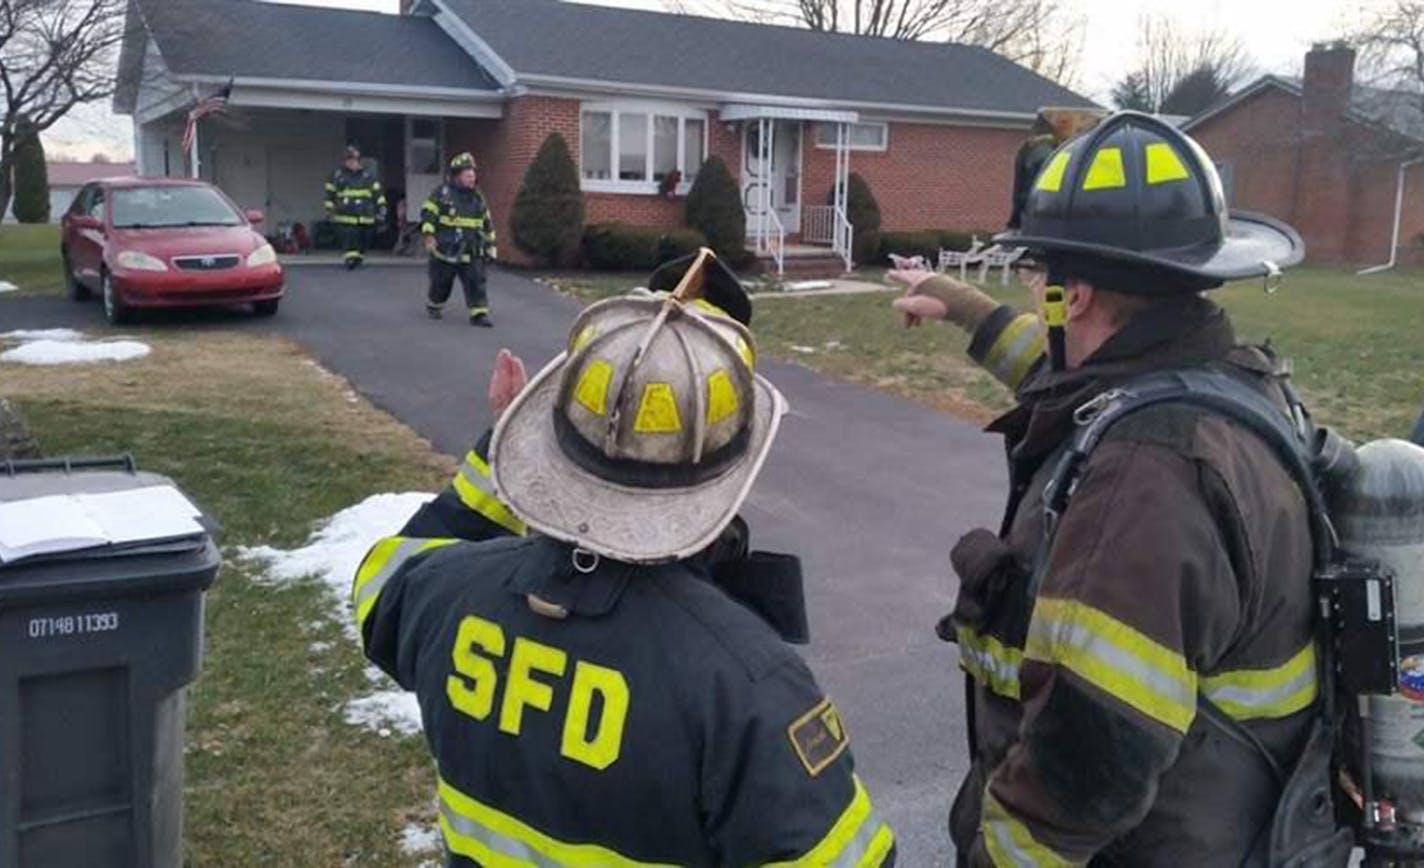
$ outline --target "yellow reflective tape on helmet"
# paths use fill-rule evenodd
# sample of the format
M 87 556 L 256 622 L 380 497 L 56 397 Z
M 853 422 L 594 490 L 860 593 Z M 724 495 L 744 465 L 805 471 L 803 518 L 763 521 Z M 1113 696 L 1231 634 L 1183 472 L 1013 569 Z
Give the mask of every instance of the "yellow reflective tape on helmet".
M 697 308 L 719 316 L 731 318 L 724 309 L 704 298 L 698 298 L 693 300 L 693 305 Z
M 707 419 L 708 425 L 714 425 L 723 420 L 736 414 L 741 407 L 732 378 L 725 369 L 718 369 L 708 379 L 708 396 Z
M 570 347 L 571 352 L 576 352 L 588 344 L 597 334 L 596 326 L 590 325 L 582 329 L 574 339 Z
M 575 388 L 574 396 L 576 401 L 591 413 L 601 416 L 607 415 L 607 394 L 613 373 L 612 365 L 603 359 L 595 359 L 586 366 Z
M 749 369 L 754 370 L 756 362 L 755 357 L 755 352 L 747 341 L 743 338 L 739 336 L 737 339 L 737 351 Z
M 1317 659 L 1315 646 L 1312 641 L 1282 665 L 1271 668 L 1222 672 L 1201 678 L 1202 693 L 1216 706 L 1237 721 L 1283 718 L 1307 708 L 1314 703 L 1318 695 Z
M 566 866 L 574 868 L 674 868 L 669 864 L 637 861 L 605 847 L 593 844 L 564 842 L 550 836 L 514 817 L 466 795 L 444 780 L 438 779 L 439 821 L 445 843 L 450 851 L 489 868 L 514 868 Z
M 984 842 L 994 866 L 1012 866 L 1016 868 L 1069 868 L 1083 864 L 1066 858 L 1038 842 L 1027 828 L 1007 811 L 987 790 L 984 797 L 982 830 Z
M 1078 600 L 1040 598 L 1034 606 L 1024 658 L 1058 666 L 1067 670 L 1126 705 L 1180 733 L 1185 733 L 1194 719 L 1197 705 L 1197 677 L 1182 655 L 1162 645 L 1122 621 Z
M 644 388 L 634 426 L 635 433 L 677 433 L 682 431 L 682 425 L 678 408 L 676 394 L 670 383 L 647 383 Z
M 1114 146 L 1100 148 L 1095 154 L 1084 179 L 1082 187 L 1084 191 L 1103 189 L 1118 189 L 1126 186 L 1126 178 L 1121 149 Z
M 1152 185 L 1188 179 L 1192 176 L 1174 148 L 1165 142 L 1153 142 L 1145 147 L 1146 183 Z
M 889 826 L 882 822 L 874 810 L 866 790 L 858 777 L 853 777 L 855 789 L 849 804 L 826 835 L 810 850 L 796 859 L 763 864 L 762 868 L 818 868 L 825 865 L 834 868 L 878 868 L 894 845 L 894 836 Z
M 1054 155 L 1041 172 L 1035 186 L 1036 190 L 1048 192 L 1056 192 L 1060 191 L 1062 183 L 1070 157 L 1069 151 L 1061 151 Z

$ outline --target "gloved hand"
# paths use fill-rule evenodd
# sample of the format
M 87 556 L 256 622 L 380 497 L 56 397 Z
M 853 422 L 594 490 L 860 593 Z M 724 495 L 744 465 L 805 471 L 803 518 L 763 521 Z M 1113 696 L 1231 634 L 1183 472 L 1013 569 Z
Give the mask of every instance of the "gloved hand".
M 422 243 L 425 250 L 429 253 L 434 253 L 437 247 L 437 243 L 435 237 L 429 233 L 422 236 Z
M 972 335 L 1000 304 L 975 287 L 945 275 L 916 270 L 892 270 L 886 274 L 890 280 L 907 286 L 907 292 L 892 303 L 893 308 L 900 313 L 907 328 L 917 326 L 924 319 L 950 320 Z
M 527 373 L 522 360 L 506 348 L 501 348 L 497 355 L 489 386 L 488 396 L 490 409 L 497 420 L 527 384 Z
M 497 246 L 491 245 L 485 249 L 484 259 L 488 262 L 493 262 L 497 260 Z

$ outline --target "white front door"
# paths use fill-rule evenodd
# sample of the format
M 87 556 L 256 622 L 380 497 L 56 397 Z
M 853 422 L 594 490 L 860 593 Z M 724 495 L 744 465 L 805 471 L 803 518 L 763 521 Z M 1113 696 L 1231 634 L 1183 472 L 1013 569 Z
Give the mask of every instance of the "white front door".
M 418 224 L 421 205 L 441 183 L 445 175 L 445 158 L 442 145 L 442 124 L 441 119 L 408 117 L 406 128 L 406 174 L 405 185 L 406 221 Z
M 782 120 L 765 121 L 749 120 L 744 123 L 743 140 L 742 181 L 743 203 L 748 215 L 748 234 L 755 234 L 758 230 L 758 218 L 766 201 L 779 217 L 788 234 L 800 231 L 801 205 L 801 171 L 802 147 L 801 122 Z M 761 139 L 764 129 L 771 138 L 769 165 L 764 157 L 766 149 Z

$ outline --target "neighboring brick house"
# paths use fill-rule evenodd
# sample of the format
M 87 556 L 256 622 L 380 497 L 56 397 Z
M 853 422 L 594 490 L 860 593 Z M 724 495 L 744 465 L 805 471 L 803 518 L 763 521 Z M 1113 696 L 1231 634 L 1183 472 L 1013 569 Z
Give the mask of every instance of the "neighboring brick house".
M 134 163 L 109 163 L 58 161 L 51 161 L 46 164 L 50 206 L 50 222 L 57 223 L 67 210 L 79 189 L 89 182 L 100 178 L 135 175 Z M 3 218 L 8 222 L 14 220 L 13 199 Z
M 193 155 L 179 152 L 183 116 L 195 99 L 232 80 L 229 113 L 204 120 L 194 148 L 201 171 L 244 205 L 269 211 L 274 222 L 319 217 L 320 183 L 346 140 L 357 141 L 390 187 L 422 199 L 450 154 L 469 149 L 476 156 L 497 223 L 505 225 L 525 169 L 545 137 L 556 130 L 566 138 L 579 164 L 588 220 L 670 228 L 683 224 L 684 197 L 705 158 L 719 155 L 742 185 L 751 243 L 770 254 L 784 241 L 844 248 L 844 201 L 836 197 L 849 170 L 862 174 L 879 200 L 885 229 L 994 229 L 1006 219 L 1015 152 L 1042 105 L 1091 106 L 1091 101 L 980 47 L 910 42 L 546 0 L 404 0 L 402 16 L 231 0 L 131 0 L 131 13 L 142 25 L 124 46 L 116 108 L 134 115 L 139 170 L 146 174 L 187 174 Z M 682 180 L 668 196 L 658 190 L 674 169 Z M 518 259 L 518 248 L 506 242 L 500 254 Z
M 1308 261 L 1323 263 L 1383 264 L 1397 260 L 1400 264 L 1424 264 L 1424 99 L 1415 94 L 1364 87 L 1354 82 L 1355 52 L 1343 44 L 1314 46 L 1306 56 L 1303 80 L 1267 75 L 1183 125 L 1217 162 L 1231 206 L 1270 214 L 1293 224 L 1305 238 Z

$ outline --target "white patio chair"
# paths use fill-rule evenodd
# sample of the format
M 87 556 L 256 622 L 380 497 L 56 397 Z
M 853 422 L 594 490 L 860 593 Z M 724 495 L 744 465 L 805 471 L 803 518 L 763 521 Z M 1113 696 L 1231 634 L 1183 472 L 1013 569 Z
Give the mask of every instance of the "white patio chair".
M 957 267 L 961 281 L 967 280 L 967 270 L 970 265 L 980 264 L 982 256 L 982 242 L 975 236 L 970 249 L 966 251 L 956 251 L 941 248 L 938 253 L 936 270 L 942 273 L 950 268 Z
M 994 245 L 983 252 L 980 259 L 980 269 L 978 282 L 982 284 L 987 282 L 989 270 L 996 267 L 1001 269 L 1001 285 L 1007 286 L 1009 272 L 1015 262 L 1024 255 L 1027 249 L 1022 247 L 1010 248 L 1004 248 L 998 245 Z

